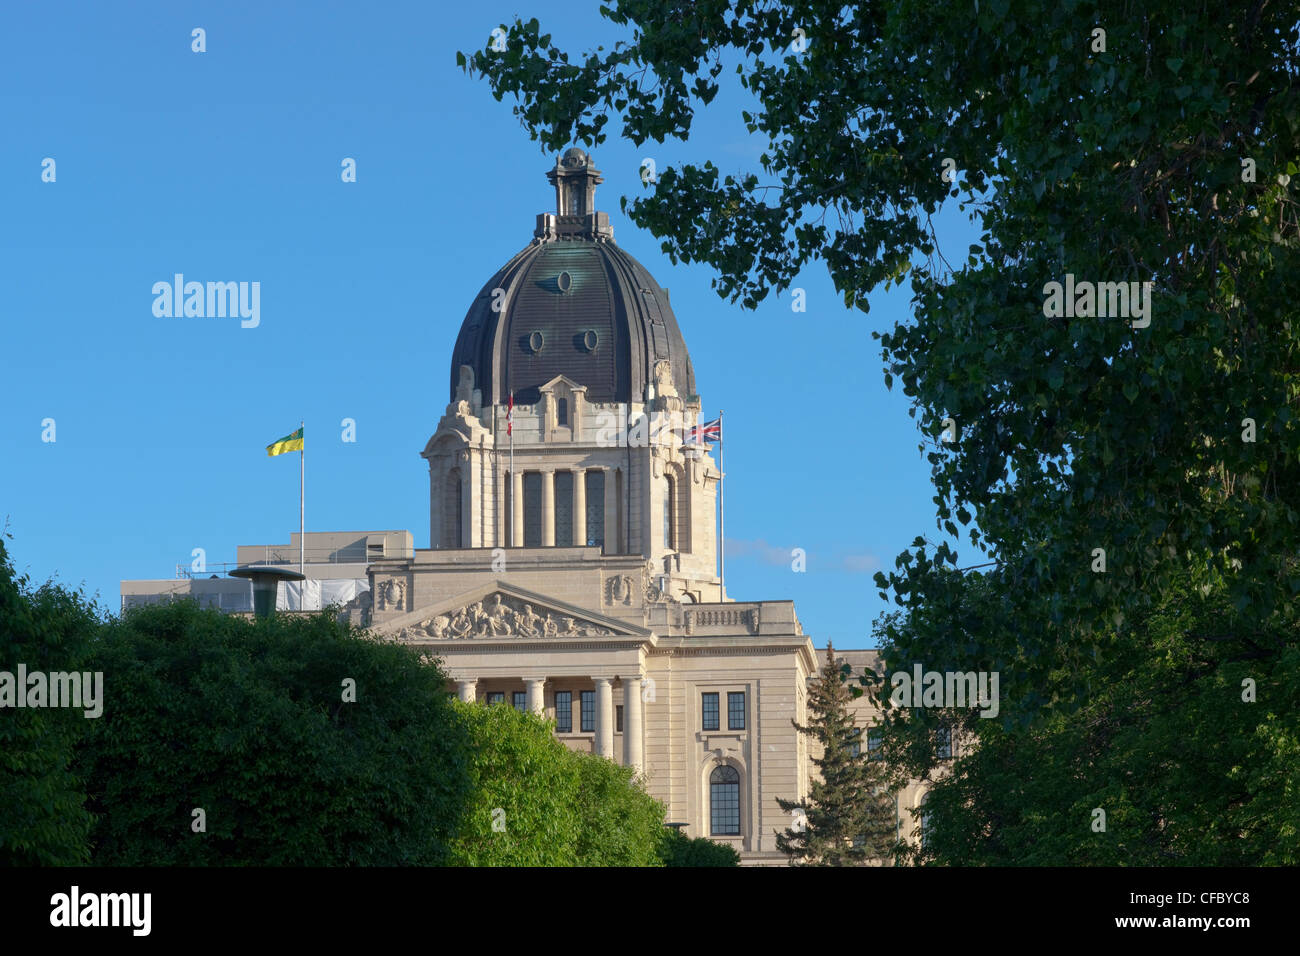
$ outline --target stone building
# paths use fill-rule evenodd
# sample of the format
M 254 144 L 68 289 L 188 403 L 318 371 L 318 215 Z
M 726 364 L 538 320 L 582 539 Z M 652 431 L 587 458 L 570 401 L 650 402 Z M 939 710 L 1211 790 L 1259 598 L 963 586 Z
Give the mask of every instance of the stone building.
M 807 722 L 808 685 L 823 662 L 789 600 L 732 600 L 718 574 L 718 493 L 722 476 L 710 445 L 694 439 L 702 408 L 692 363 L 667 291 L 615 241 L 607 216 L 595 208 L 595 187 L 603 181 L 586 152 L 569 149 L 546 174 L 555 189 L 555 212 L 539 214 L 531 241 L 487 281 L 469 309 L 452 349 L 446 408 L 421 451 L 429 470 L 430 548 L 415 548 L 404 531 L 307 537 L 328 560 L 308 566 L 303 595 L 282 594 L 280 607 L 310 607 L 311 579 L 342 590 L 364 570 L 364 593 L 355 593 L 348 612 L 381 635 L 417 646 L 442 661 L 461 700 L 508 704 L 547 716 L 565 745 L 634 766 L 685 833 L 735 845 L 745 864 L 784 864 L 774 836 L 793 822 L 776 801 L 808 794 L 813 755 L 791 721 Z M 909 837 L 917 833 L 923 788 L 914 784 L 899 795 L 898 832 Z M 186 589 L 169 582 L 123 582 L 124 606 Z M 296 564 L 296 538 L 262 561 L 256 547 L 240 548 L 240 563 Z M 841 653 L 857 673 L 877 665 L 874 651 Z M 244 611 L 246 581 L 217 604 Z M 190 582 L 189 591 L 217 590 L 214 580 Z M 859 726 L 875 720 L 859 700 Z
M 686 833 L 734 844 L 746 862 L 783 862 L 774 835 L 792 822 L 775 801 L 807 793 L 811 770 L 806 742 L 790 722 L 807 720 L 807 684 L 821 664 L 790 600 L 733 601 L 719 580 L 717 534 L 719 469 L 710 446 L 690 440 L 702 408 L 691 360 L 667 291 L 614 240 L 608 217 L 595 206 L 595 187 L 603 180 L 588 155 L 569 149 L 547 174 L 555 190 L 555 212 L 539 214 L 531 241 L 487 281 L 467 313 L 452 351 L 447 406 L 423 450 L 430 474 L 430 549 L 370 563 L 374 629 L 442 658 L 462 699 L 512 704 L 548 716 L 565 744 L 634 766 Z M 913 829 L 917 787 L 901 796 L 900 832 Z M 872 652 L 854 652 L 857 667 L 872 666 Z

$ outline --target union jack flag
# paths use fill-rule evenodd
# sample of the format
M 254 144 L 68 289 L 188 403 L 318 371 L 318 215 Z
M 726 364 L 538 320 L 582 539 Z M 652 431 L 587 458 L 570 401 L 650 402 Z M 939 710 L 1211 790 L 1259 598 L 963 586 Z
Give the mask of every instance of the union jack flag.
M 722 425 L 720 417 L 709 422 L 703 423 L 693 427 L 682 430 L 682 440 L 684 445 L 704 444 L 714 442 L 720 442 L 722 438 L 721 429 Z

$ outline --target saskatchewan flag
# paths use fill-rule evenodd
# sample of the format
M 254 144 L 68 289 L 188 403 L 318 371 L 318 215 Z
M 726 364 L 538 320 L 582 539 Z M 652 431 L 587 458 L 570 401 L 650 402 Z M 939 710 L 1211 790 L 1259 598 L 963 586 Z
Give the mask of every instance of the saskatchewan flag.
M 267 446 L 268 456 L 275 456 L 280 454 L 297 450 L 301 451 L 304 447 L 304 430 L 301 426 L 299 429 Z

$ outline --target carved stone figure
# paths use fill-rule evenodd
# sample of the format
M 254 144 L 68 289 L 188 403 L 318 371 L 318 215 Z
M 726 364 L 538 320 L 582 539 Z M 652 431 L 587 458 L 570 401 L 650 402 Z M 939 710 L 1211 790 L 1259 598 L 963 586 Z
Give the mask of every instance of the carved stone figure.
M 669 602 L 676 603 L 674 599 L 659 587 L 658 581 L 660 573 L 653 559 L 647 561 L 643 569 L 643 585 L 645 593 L 645 598 L 648 603 Z
M 627 575 L 618 575 L 608 580 L 607 587 L 606 603 L 610 605 L 619 604 L 630 605 L 633 593 L 633 579 Z
M 404 600 L 405 586 L 403 582 L 391 578 L 379 585 L 380 610 L 399 610 L 403 608 Z
M 657 397 L 677 397 L 678 395 L 673 379 L 671 362 L 667 360 L 659 360 L 654 367 L 655 389 Z
M 533 611 L 530 604 L 523 604 L 523 610 L 517 613 L 516 628 L 520 634 L 533 637 L 540 636 L 538 624 L 540 619 Z
M 471 402 L 474 388 L 474 377 L 473 368 L 468 365 L 461 365 L 458 372 L 458 381 L 456 391 L 456 401 Z
M 482 634 L 490 632 L 491 621 L 481 602 L 476 602 L 467 608 L 467 613 L 470 623 L 471 633 L 476 634 Z
M 460 609 L 453 614 L 448 628 L 451 637 L 468 637 L 472 629 L 472 624 L 465 609 Z
M 515 635 L 526 637 L 609 636 L 616 632 L 591 622 L 548 610 L 543 614 L 537 613 L 530 604 L 520 603 L 516 609 L 514 600 L 497 593 L 485 601 L 474 602 L 466 607 L 439 615 L 402 630 L 396 640 L 482 638 Z
M 502 596 L 498 594 L 494 597 L 494 602 L 488 613 L 488 631 L 493 636 L 501 636 L 510 633 L 512 622 L 516 612 L 502 603 Z

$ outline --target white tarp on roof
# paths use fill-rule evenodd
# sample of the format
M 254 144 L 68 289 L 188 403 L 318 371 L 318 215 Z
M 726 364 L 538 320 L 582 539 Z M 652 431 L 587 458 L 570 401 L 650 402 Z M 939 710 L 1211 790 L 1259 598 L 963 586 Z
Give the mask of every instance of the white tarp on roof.
M 361 593 L 369 590 L 368 578 L 354 579 L 310 579 L 303 581 L 282 582 L 278 583 L 276 609 L 285 611 L 318 610 L 330 605 L 346 605 Z

